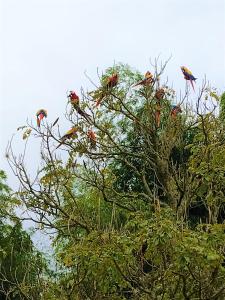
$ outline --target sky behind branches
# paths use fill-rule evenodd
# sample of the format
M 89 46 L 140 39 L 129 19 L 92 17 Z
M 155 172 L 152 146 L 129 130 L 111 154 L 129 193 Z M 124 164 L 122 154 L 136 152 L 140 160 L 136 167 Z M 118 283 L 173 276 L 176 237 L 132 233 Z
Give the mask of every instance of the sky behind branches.
M 127 63 L 142 72 L 151 69 L 150 60 L 159 56 L 164 61 L 173 55 L 164 73 L 169 79 L 169 83 L 178 93 L 185 88 L 185 83 L 179 67 L 184 65 L 191 69 L 197 79 L 197 86 L 200 86 L 205 74 L 212 85 L 218 88 L 220 93 L 225 90 L 225 0 L 219 0 L 131 0 L 5 0 L 1 0 L 1 58 L 0 62 L 1 82 L 0 107 L 0 154 L 1 168 L 7 172 L 9 177 L 9 184 L 13 187 L 17 186 L 15 177 L 11 173 L 5 158 L 5 151 L 7 143 L 18 127 L 26 124 L 26 119 L 35 121 L 35 112 L 42 107 L 48 110 L 48 121 L 52 122 L 59 116 L 59 123 L 62 134 L 69 126 L 64 117 L 66 102 L 66 91 L 73 89 L 79 92 L 81 86 L 86 88 L 91 86 L 84 74 L 85 70 L 97 84 L 97 67 L 101 71 L 117 62 Z M 38 142 L 32 142 L 29 146 L 27 163 L 31 173 L 35 171 L 39 148 Z M 14 148 L 17 154 L 22 151 L 24 142 L 20 133 L 16 133 Z

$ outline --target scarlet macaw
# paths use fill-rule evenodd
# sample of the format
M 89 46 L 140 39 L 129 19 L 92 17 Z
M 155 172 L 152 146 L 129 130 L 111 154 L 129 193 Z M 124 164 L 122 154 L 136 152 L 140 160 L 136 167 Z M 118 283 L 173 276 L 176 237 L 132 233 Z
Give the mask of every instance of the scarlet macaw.
M 153 75 L 152 76 L 151 72 L 147 71 L 145 74 L 145 78 L 141 81 L 135 84 L 133 87 L 135 87 L 139 85 L 141 85 L 146 86 L 154 83 L 155 81 Z
M 72 105 L 79 105 L 79 97 L 74 91 L 70 91 L 70 94 L 68 96 Z
M 113 75 L 107 78 L 107 82 L 105 86 L 106 89 L 110 89 L 114 87 L 118 84 L 119 77 L 117 73 L 114 73 Z
M 182 113 L 182 111 L 180 105 L 172 105 L 172 108 L 170 113 L 172 118 L 175 119 L 178 113 Z
M 79 114 L 85 118 L 89 123 L 90 119 L 90 115 L 85 112 L 80 108 L 79 103 L 79 97 L 74 91 L 70 91 L 70 95 L 69 93 L 68 97 L 70 100 L 70 102 L 74 108 L 78 113 Z
M 89 93 L 95 100 L 96 98 L 96 107 L 99 106 L 100 103 L 110 90 L 118 84 L 119 77 L 117 73 L 115 73 L 111 76 L 107 77 L 105 84 L 103 84 L 103 86 L 95 91 Z
M 87 133 L 87 137 L 89 138 L 91 144 L 91 148 L 94 148 L 95 150 L 96 146 L 96 135 L 90 128 Z
M 165 94 L 165 90 L 162 88 L 161 88 L 157 90 L 155 94 L 155 98 L 158 100 L 160 100 L 164 98 Z
M 194 81 L 198 78 L 195 78 L 190 70 L 184 66 L 181 66 L 181 69 L 185 79 L 190 81 L 191 84 L 194 91 L 195 91 L 193 81 L 196 82 Z
M 64 135 L 60 138 L 61 142 L 59 144 L 56 148 L 56 149 L 60 147 L 67 139 L 76 138 L 78 137 L 77 132 L 78 132 L 78 128 L 76 127 L 72 127 L 72 128 L 68 130 L 65 134 L 66 135 Z
M 37 118 L 37 126 L 40 127 L 40 123 L 43 118 L 46 117 L 47 117 L 47 110 L 41 109 L 39 110 L 38 110 L 36 114 Z

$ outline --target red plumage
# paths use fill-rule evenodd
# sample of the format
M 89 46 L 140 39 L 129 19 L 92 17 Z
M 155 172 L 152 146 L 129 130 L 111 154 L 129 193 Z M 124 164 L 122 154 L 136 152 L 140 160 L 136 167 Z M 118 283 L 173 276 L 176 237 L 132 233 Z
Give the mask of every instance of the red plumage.
M 107 89 L 115 87 L 118 83 L 119 76 L 117 75 L 119 74 L 114 73 L 116 74 L 111 75 L 113 76 L 108 77 L 106 87 Z
M 71 104 L 75 105 L 79 104 L 79 97 L 74 91 L 70 91 L 70 94 L 68 96 L 70 100 Z
M 87 136 L 90 140 L 91 146 L 92 148 L 96 148 L 96 135 L 90 128 L 87 133 Z
M 176 105 L 172 107 L 171 111 L 170 115 L 171 113 L 171 116 L 173 119 L 176 118 L 177 114 L 182 112 L 181 107 L 180 109 L 180 105 Z
M 41 120 L 45 117 L 47 117 L 47 111 L 43 109 L 39 109 L 41 110 L 38 110 L 36 114 L 37 120 L 37 126 L 40 127 Z

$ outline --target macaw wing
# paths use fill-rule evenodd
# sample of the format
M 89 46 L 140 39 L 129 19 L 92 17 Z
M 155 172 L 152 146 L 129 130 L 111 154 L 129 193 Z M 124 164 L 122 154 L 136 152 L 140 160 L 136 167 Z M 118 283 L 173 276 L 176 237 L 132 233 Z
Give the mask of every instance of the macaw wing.
M 195 78 L 191 73 L 190 76 L 190 80 L 196 81 L 195 80 L 198 78 Z

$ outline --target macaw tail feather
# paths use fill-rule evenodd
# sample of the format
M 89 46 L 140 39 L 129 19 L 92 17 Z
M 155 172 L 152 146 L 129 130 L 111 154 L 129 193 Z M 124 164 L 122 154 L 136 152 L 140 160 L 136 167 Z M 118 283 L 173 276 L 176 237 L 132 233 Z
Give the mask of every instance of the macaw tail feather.
M 90 122 L 90 115 L 85 112 L 78 106 L 76 109 L 78 113 L 79 114 L 86 119 L 86 121 Z
M 190 80 L 190 82 L 192 86 L 194 93 L 195 91 L 193 80 Z
M 38 116 L 37 119 L 37 126 L 40 127 L 40 120 Z
M 160 125 L 160 112 L 158 111 L 157 110 L 155 115 L 156 121 L 156 125 L 158 129 Z

